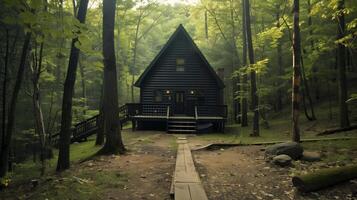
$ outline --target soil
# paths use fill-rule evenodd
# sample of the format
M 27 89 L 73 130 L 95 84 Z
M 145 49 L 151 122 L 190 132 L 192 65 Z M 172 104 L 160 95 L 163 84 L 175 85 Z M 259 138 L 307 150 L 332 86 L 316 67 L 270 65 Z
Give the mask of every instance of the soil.
M 130 149 L 126 155 L 118 156 L 104 156 L 98 159 L 106 163 L 105 165 L 101 164 L 97 166 L 103 170 L 117 170 L 119 174 L 121 173 L 125 175 L 125 179 L 124 184 L 117 186 L 119 187 L 108 188 L 103 199 L 131 200 L 150 199 L 158 199 L 163 200 L 170 199 L 170 195 L 169 193 L 171 184 L 172 176 L 174 169 L 176 151 L 169 146 L 173 139 L 172 136 L 162 133 L 149 132 L 151 133 L 145 133 L 150 136 L 150 140 L 140 139 L 135 140 L 126 146 L 130 147 Z
M 298 200 L 307 199 L 357 199 L 357 181 L 352 181 L 333 187 L 315 192 L 304 194 L 297 191 L 293 186 L 291 182 L 291 175 L 296 168 L 303 169 L 307 169 L 313 165 L 319 165 L 316 164 L 296 162 L 294 166 L 283 168 L 275 166 L 265 161 L 264 154 L 264 147 L 260 146 L 242 146 L 240 147 L 234 147 L 227 149 L 223 149 L 212 151 L 197 151 L 193 153 L 197 169 L 199 171 L 204 187 L 209 199 L 222 200 L 245 199 L 279 199 L 283 200 L 288 199 L 294 199 Z M 318 167 L 324 167 L 324 164 Z

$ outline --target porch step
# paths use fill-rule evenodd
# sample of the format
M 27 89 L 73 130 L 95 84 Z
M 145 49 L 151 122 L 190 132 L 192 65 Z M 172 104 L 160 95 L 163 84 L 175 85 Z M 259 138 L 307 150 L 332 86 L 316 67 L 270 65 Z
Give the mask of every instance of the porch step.
M 172 133 L 195 133 L 197 128 L 197 124 L 196 121 L 188 120 L 180 120 L 174 119 L 176 120 L 169 120 L 167 123 L 167 132 Z
M 193 133 L 197 131 L 193 129 L 192 129 L 168 129 L 168 132 L 183 133 Z

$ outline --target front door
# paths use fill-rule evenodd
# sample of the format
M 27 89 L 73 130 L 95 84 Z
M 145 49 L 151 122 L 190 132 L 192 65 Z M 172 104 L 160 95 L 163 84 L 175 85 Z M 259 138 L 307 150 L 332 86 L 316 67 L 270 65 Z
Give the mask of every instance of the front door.
M 185 106 L 184 104 L 185 100 L 185 93 L 182 91 L 177 91 L 175 94 L 175 114 L 184 114 L 184 110 Z

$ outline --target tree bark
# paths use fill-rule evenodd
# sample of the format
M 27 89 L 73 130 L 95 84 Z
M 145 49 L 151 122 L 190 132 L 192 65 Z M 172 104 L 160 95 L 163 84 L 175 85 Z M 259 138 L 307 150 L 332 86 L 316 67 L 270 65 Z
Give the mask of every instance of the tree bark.
M 1 129 L 2 133 L 1 134 L 1 138 L 0 143 L 1 141 L 1 147 L 4 146 L 5 139 L 6 125 L 6 105 L 7 97 L 6 99 L 7 85 L 7 75 L 8 69 L 9 53 L 9 31 L 10 30 L 6 29 L 6 48 L 4 60 L 5 60 L 4 65 L 4 74 L 2 90 L 2 116 L 1 125 L 2 125 Z M 1 149 L 0 147 L 0 151 L 1 153 Z
M 83 103 L 82 101 L 83 105 L 82 103 L 83 109 L 83 115 L 86 115 L 87 105 L 87 98 L 86 89 L 85 76 L 84 67 L 81 62 L 81 59 L 79 59 L 79 66 L 81 78 L 82 93 Z M 80 56 L 83 57 L 83 56 L 84 55 Z
M 276 108 L 279 112 L 282 108 L 283 106 L 282 100 L 283 96 L 282 94 L 283 92 L 281 87 L 282 81 L 281 81 L 284 71 L 283 73 L 283 68 L 282 49 L 282 43 L 280 38 L 277 42 L 277 57 L 278 73 L 279 79 L 278 77 L 278 82 L 277 99 Z M 277 23 L 277 28 L 280 28 L 281 24 L 280 26 L 280 5 L 278 5 L 277 8 L 278 9 L 276 17 Z
M 64 89 L 62 107 L 62 111 L 61 126 L 59 144 L 59 153 L 57 165 L 57 171 L 64 171 L 70 167 L 70 151 L 69 153 L 70 145 L 71 130 L 72 116 L 72 100 L 74 92 L 74 86 L 76 78 L 76 73 L 78 64 L 78 60 L 80 51 L 75 45 L 79 38 L 74 38 L 72 41 L 69 61 L 67 73 L 64 85 Z M 85 23 L 86 14 L 87 12 L 88 0 L 81 0 L 79 6 L 77 18 L 80 23 Z
M 348 112 L 348 107 L 346 102 L 347 100 L 347 91 L 346 70 L 346 48 L 343 44 L 339 43 L 338 46 L 338 82 L 339 94 L 338 92 L 339 100 L 339 123 L 341 128 L 344 128 L 350 126 Z M 338 32 L 337 39 L 340 39 L 344 37 L 345 31 L 345 20 L 344 15 L 342 11 L 344 8 L 344 0 L 339 0 L 338 2 L 338 6 L 339 14 L 337 18 L 338 22 Z
M 301 79 L 300 74 L 301 76 L 300 63 L 301 53 L 300 38 L 299 15 L 299 0 L 294 0 L 293 3 L 293 68 L 292 91 L 292 140 L 295 142 L 300 142 L 299 116 L 299 106 L 301 97 L 300 96 L 300 83 Z
M 350 165 L 352 166 L 347 166 L 335 168 L 322 169 L 317 171 L 302 175 L 293 177 L 292 180 L 293 185 L 303 192 L 307 192 L 314 191 L 346 181 L 353 179 L 357 177 L 357 165 Z
M 29 45 L 30 45 L 31 33 L 29 32 L 27 33 L 26 33 L 24 42 L 19 66 L 15 83 L 9 107 L 7 121 L 7 125 L 5 137 L 3 139 L 3 145 L 1 146 L 0 159 L 0 178 L 4 177 L 6 175 L 8 168 L 8 162 L 12 137 L 15 119 L 15 113 L 17 102 L 18 95 L 20 90 L 23 79 L 23 76 L 25 68 L 28 53 Z
M 114 41 L 114 32 L 116 0 L 103 0 L 103 46 L 104 68 L 104 81 L 103 102 L 104 128 L 106 135 L 106 140 L 104 146 L 97 154 L 115 154 L 119 153 L 122 154 L 125 152 L 125 148 L 123 142 L 122 142 L 120 126 L 119 115 L 117 83 L 116 62 L 115 54 Z
M 242 78 L 241 95 L 241 99 L 242 103 L 241 104 L 242 108 L 241 111 L 242 113 L 241 126 L 244 127 L 248 126 L 248 114 L 247 116 L 248 111 L 248 107 L 247 96 L 246 97 L 247 91 L 247 74 L 245 73 L 243 73 Z M 242 18 L 243 19 L 242 26 L 242 38 L 243 42 L 242 47 L 243 45 L 242 54 L 242 65 L 244 68 L 247 64 L 247 48 L 246 29 L 246 24 L 245 15 L 246 17 L 244 6 L 244 0 L 242 0 L 243 15 Z
M 37 53 L 36 52 L 33 56 L 33 62 L 31 68 L 33 89 L 32 100 L 34 110 L 35 128 L 37 135 L 38 133 L 40 146 L 41 154 L 40 152 L 41 168 L 41 175 L 45 175 L 46 166 L 45 162 L 46 140 L 46 134 L 43 115 L 40 100 L 40 89 L 39 82 L 40 76 L 42 69 L 42 61 L 44 44 L 42 43 L 41 42 L 40 47 L 39 57 L 37 57 Z M 34 51 L 37 52 L 37 49 Z
M 98 126 L 98 128 L 97 132 L 95 145 L 102 145 L 104 142 L 104 123 L 103 106 L 103 85 L 102 83 L 101 90 L 100 102 L 99 109 L 99 117 L 97 122 Z
M 256 73 L 254 69 L 251 69 L 250 72 L 251 92 L 252 106 L 254 114 L 253 119 L 253 130 L 251 135 L 254 136 L 259 136 L 259 110 L 258 103 L 259 101 L 257 92 L 256 77 Z M 249 0 L 244 0 L 245 19 L 246 25 L 246 31 L 247 45 L 249 60 L 250 65 L 251 65 L 255 64 L 254 55 L 254 51 L 253 47 L 251 30 L 250 15 L 250 9 Z

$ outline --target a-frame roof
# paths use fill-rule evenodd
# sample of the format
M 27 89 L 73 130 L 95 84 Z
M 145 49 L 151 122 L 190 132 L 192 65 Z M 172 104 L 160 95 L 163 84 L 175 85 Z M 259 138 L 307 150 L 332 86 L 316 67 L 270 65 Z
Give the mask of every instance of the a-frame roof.
M 202 53 L 197 46 L 183 26 L 181 23 L 176 30 L 171 36 L 165 45 L 153 60 L 141 75 L 134 85 L 137 87 L 141 87 L 144 82 L 144 81 L 156 63 L 165 52 L 168 48 L 175 40 L 179 34 L 183 34 L 187 39 L 192 46 L 194 50 L 202 60 L 204 62 L 204 66 L 202 67 L 207 67 L 213 78 L 216 80 L 217 84 L 220 88 L 224 88 L 225 87 L 223 82 L 216 73 Z

